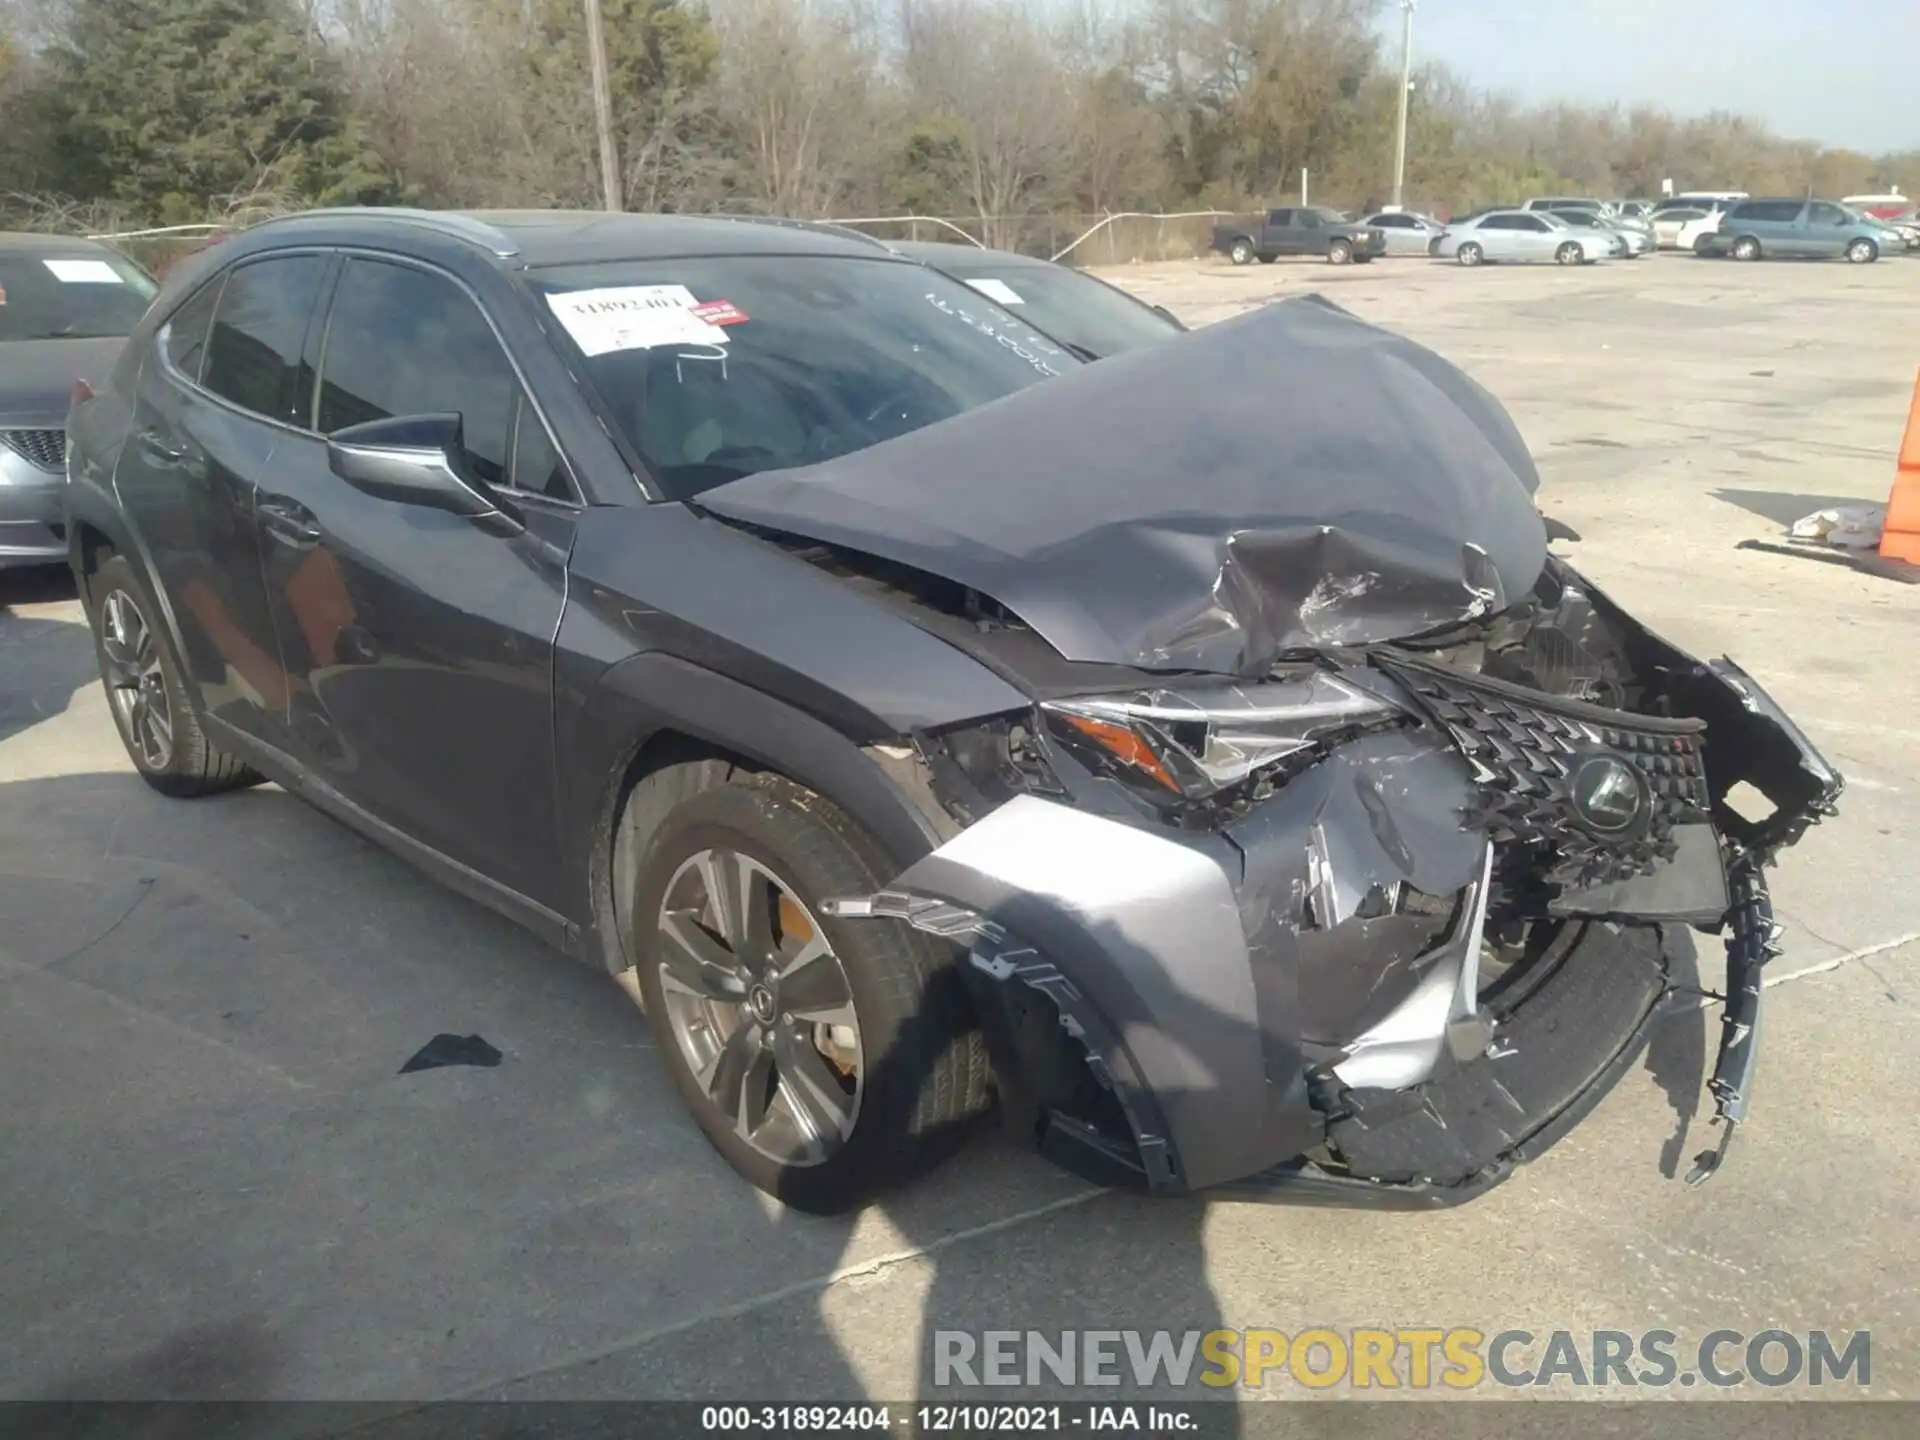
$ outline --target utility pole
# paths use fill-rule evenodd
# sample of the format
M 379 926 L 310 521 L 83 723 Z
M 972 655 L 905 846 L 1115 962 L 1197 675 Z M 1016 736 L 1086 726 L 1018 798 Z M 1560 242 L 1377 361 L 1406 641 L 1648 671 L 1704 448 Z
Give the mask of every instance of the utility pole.
M 599 0 L 585 0 L 588 46 L 590 53 L 592 88 L 604 207 L 609 213 L 622 210 L 621 178 L 613 131 L 609 73 Z
M 1396 150 L 1391 205 L 1394 210 L 1402 209 L 1409 103 L 1411 84 L 1411 54 L 1413 19 L 1416 0 L 1401 0 L 1403 15 L 1403 46 L 1401 80 L 1398 101 L 1398 112 L 1396 136 Z

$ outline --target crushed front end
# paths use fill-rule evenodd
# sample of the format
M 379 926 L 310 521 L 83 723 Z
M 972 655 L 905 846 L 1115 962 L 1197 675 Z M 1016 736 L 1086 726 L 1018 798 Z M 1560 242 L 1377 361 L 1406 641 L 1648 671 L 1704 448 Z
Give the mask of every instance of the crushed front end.
M 1730 661 L 1699 663 L 1650 632 L 1556 559 L 1520 604 L 1409 641 L 1289 653 L 1260 680 L 1170 674 L 1098 691 L 1039 695 L 1031 711 L 874 749 L 949 838 L 880 893 L 832 901 L 838 915 L 894 917 L 963 946 L 1011 1124 L 1043 1152 L 1088 1178 L 1167 1194 L 1201 1190 L 1395 1204 L 1452 1204 L 1482 1192 L 1566 1132 L 1633 1062 L 1662 1016 L 1699 998 L 1689 932 L 1720 935 L 1727 951 L 1721 1047 L 1710 1085 L 1722 1127 L 1720 1152 L 1700 1157 L 1694 1179 L 1709 1174 L 1745 1109 L 1758 1048 L 1762 970 L 1777 944 L 1762 867 L 1833 807 L 1843 781 L 1763 691 Z M 1764 818 L 1735 809 L 1733 794 L 1764 796 Z

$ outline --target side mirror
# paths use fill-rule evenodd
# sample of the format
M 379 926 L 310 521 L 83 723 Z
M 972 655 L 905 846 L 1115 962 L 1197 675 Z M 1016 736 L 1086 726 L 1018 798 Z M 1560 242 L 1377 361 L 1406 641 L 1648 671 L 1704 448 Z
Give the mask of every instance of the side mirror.
M 526 528 L 515 508 L 469 469 L 466 461 L 461 416 L 451 413 L 386 418 L 345 427 L 327 436 L 327 451 L 330 470 L 363 493 L 386 500 L 441 510 L 468 518 L 490 532 L 510 537 Z

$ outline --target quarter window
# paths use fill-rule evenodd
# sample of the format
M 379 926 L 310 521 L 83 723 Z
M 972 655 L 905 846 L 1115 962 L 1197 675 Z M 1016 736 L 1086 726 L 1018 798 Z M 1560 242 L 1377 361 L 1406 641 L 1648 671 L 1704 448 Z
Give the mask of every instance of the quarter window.
M 175 310 L 167 325 L 165 343 L 167 360 L 181 375 L 198 383 L 212 318 L 221 292 L 221 282 L 217 279 L 202 288 Z
M 207 389 L 255 413 L 285 423 L 306 423 L 302 398 L 311 392 L 311 378 L 300 362 L 301 347 L 327 262 L 321 255 L 296 255 L 252 262 L 233 269 L 221 291 L 205 353 L 201 382 Z
M 479 478 L 494 484 L 508 483 L 517 408 L 522 400 L 519 382 L 496 336 L 471 298 L 450 278 L 411 267 L 357 258 L 349 260 L 335 294 L 322 353 L 317 427 L 324 433 L 376 419 L 450 412 L 460 414 L 467 458 Z M 529 410 L 531 428 L 539 426 Z

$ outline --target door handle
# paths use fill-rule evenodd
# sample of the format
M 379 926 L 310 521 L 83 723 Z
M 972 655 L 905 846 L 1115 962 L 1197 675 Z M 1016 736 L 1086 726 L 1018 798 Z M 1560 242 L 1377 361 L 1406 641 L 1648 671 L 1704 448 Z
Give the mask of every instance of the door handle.
M 280 542 L 299 549 L 311 548 L 324 540 L 324 534 L 312 512 L 298 502 L 283 496 L 263 496 L 257 502 L 256 513 L 263 530 Z
M 186 450 L 168 445 L 152 429 L 143 429 L 138 434 L 138 440 L 141 447 L 149 456 L 164 463 L 179 464 L 187 458 Z

